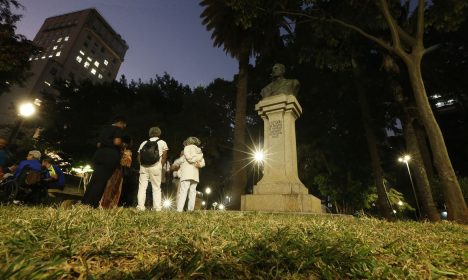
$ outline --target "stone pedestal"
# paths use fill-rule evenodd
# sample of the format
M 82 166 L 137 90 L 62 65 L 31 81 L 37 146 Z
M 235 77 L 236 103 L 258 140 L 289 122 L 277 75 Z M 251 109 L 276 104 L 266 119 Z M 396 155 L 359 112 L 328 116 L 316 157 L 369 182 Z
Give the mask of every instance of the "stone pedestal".
M 294 95 L 279 94 L 262 99 L 256 106 L 255 109 L 264 121 L 264 146 L 263 150 L 265 155 L 264 164 L 264 174 L 262 179 L 254 186 L 252 195 L 244 195 L 241 199 L 241 210 L 248 211 L 302 212 L 309 212 L 322 213 L 320 199 L 308 194 L 308 190 L 300 180 L 298 176 L 296 143 L 295 120 L 302 114 L 302 109 Z

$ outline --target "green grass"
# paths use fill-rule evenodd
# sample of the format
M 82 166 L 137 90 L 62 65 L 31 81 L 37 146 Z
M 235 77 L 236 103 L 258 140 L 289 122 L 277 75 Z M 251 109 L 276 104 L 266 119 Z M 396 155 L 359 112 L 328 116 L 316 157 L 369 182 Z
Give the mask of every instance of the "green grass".
M 352 279 L 438 279 L 453 278 L 464 279 L 468 277 L 468 240 L 467 229 L 460 225 L 445 222 L 436 224 L 409 222 L 390 223 L 376 219 L 318 215 L 267 214 L 234 212 L 205 212 L 185 213 L 163 212 L 138 212 L 132 209 L 95 210 L 82 206 L 76 206 L 70 209 L 0 206 L 0 279 L 74 279 L 182 279 Z

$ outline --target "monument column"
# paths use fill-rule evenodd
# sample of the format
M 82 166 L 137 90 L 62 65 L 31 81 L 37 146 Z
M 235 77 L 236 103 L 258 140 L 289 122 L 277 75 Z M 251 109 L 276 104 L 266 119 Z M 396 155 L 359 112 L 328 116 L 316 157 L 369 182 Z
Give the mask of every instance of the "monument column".
M 298 212 L 303 212 L 322 213 L 320 199 L 308 194 L 308 190 L 300 180 L 298 176 L 295 123 L 296 119 L 301 115 L 302 109 L 295 96 L 286 94 L 276 94 L 262 99 L 256 106 L 256 110 L 264 122 L 264 171 L 263 178 L 253 187 L 253 194 L 241 196 L 241 210 L 246 211 Z
M 307 188 L 303 185 L 298 176 L 296 143 L 295 122 L 302 112 L 301 107 L 294 95 L 279 94 L 262 99 L 256 106 L 256 110 L 264 121 L 264 152 L 265 156 L 264 165 L 264 175 L 262 179 L 254 188 L 254 194 L 308 194 Z

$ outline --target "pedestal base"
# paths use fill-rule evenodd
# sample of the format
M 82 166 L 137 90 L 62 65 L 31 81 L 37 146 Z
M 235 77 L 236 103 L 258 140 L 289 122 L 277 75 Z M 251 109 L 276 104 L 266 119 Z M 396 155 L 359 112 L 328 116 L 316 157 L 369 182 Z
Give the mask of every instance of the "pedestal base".
M 283 212 L 299 212 L 322 213 L 321 200 L 312 195 L 306 194 L 254 194 L 252 195 L 243 195 L 241 198 L 241 211 L 260 211 Z

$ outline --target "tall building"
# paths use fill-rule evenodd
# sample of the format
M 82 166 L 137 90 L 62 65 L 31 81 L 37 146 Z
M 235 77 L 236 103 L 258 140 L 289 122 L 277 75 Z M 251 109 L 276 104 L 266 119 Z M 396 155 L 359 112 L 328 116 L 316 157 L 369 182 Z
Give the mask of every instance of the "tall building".
M 87 79 L 97 83 L 114 80 L 124 59 L 128 46 L 122 38 L 100 14 L 96 9 L 93 8 L 47 18 L 33 40 L 34 44 L 42 49 L 40 53 L 30 58 L 31 63 L 30 76 L 23 86 L 14 86 L 9 93 L 4 93 L 0 100 L 0 119 L 7 120 L 12 112 L 6 109 L 23 99 L 33 99 L 39 97 L 43 90 L 53 91 L 49 88 L 54 80 L 58 78 L 69 80 L 73 79 L 78 82 Z

